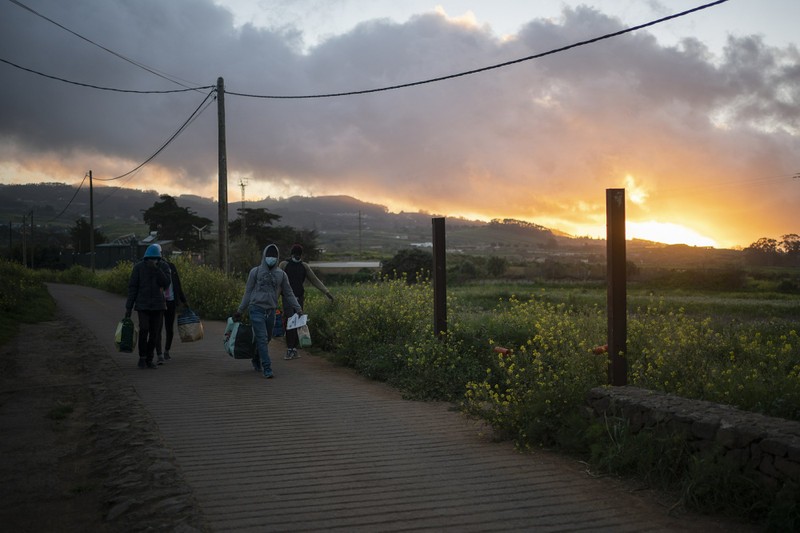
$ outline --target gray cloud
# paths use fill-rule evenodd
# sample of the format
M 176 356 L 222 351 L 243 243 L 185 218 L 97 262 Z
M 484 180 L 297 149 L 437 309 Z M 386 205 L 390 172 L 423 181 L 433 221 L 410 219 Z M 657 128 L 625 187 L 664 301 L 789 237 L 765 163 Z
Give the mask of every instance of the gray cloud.
M 255 99 L 226 95 L 229 171 L 250 174 L 253 181 L 302 184 L 316 193 L 363 192 L 364 199 L 389 198 L 433 212 L 465 212 L 555 220 L 578 224 L 602 211 L 604 188 L 622 186 L 628 173 L 651 191 L 649 204 L 631 211 L 646 213 L 701 201 L 696 185 L 703 183 L 733 211 L 744 210 L 753 190 L 735 185 L 760 177 L 793 175 L 799 169 L 800 55 L 795 47 L 773 48 L 758 37 L 730 37 L 723 56 L 715 57 L 698 39 L 686 39 L 675 47 L 662 47 L 649 33 L 642 31 L 537 60 L 439 83 L 374 94 L 310 100 Z M 500 40 L 485 28 L 458 25 L 437 14 L 419 15 L 402 24 L 381 19 L 364 22 L 345 35 L 332 37 L 302 53 L 303 35 L 290 26 L 272 30 L 245 25 L 236 29 L 231 13 L 207 0 L 68 2 L 28 0 L 30 7 L 115 51 L 192 85 L 211 85 L 222 75 L 230 92 L 279 95 L 315 94 L 376 88 L 460 72 L 523 57 L 622 29 L 621 23 L 587 7 L 565 11 L 560 21 L 531 20 L 511 40 Z M 109 174 L 125 172 L 151 154 L 196 108 L 205 94 L 129 95 L 74 87 L 0 65 L 4 82 L 0 87 L 0 153 L 21 163 L 45 155 L 71 162 L 98 157 Z M 8 2 L 0 5 L 0 57 L 52 75 L 97 85 L 148 90 L 177 87 L 82 41 Z M 212 106 L 156 161 L 176 179 L 199 185 L 212 183 L 216 172 L 216 107 Z M 788 191 L 780 181 L 762 194 L 771 224 L 761 232 L 791 231 L 795 207 L 782 211 Z M 709 208 L 719 226 L 724 216 Z

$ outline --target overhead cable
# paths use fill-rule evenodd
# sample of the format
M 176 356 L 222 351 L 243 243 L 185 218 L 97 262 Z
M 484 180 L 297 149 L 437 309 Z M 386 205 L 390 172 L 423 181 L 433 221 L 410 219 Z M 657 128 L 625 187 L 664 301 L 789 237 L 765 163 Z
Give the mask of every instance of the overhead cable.
M 87 173 L 78 187 L 72 197 L 64 208 L 63 208 L 61 212 L 49 220 L 44 223 L 48 224 L 56 220 L 62 216 L 66 211 L 75 199 L 78 193 L 88 177 Z
M 197 108 L 193 112 L 190 116 L 180 127 L 159 149 L 143 162 L 133 169 L 121 175 L 111 178 L 92 178 L 99 181 L 112 181 L 121 179 L 135 172 L 151 161 L 160 153 L 187 128 L 189 124 L 213 102 L 213 99 L 209 100 L 216 91 L 215 89 L 209 92 Z
M 145 65 L 122 55 L 81 35 L 57 22 L 40 13 L 17 0 L 8 0 L 12 3 L 49 22 L 77 37 L 115 56 L 125 61 L 146 71 L 170 82 L 192 90 L 197 90 L 196 88 L 192 88 L 179 81 Z
M 226 90 L 226 95 L 265 99 L 306 99 L 340 97 L 373 93 L 387 91 L 433 83 L 479 73 L 512 65 L 540 58 L 615 37 L 655 25 L 724 3 L 729 0 L 719 0 L 701 6 L 622 30 L 541 53 L 502 63 L 454 74 L 413 82 L 379 88 L 335 93 L 308 95 L 262 95 L 242 93 Z
M 181 89 L 167 90 L 139 90 L 123 89 L 107 87 L 72 81 L 55 76 L 50 75 L 31 69 L 22 66 L 0 57 L 0 62 L 5 63 L 16 68 L 47 78 L 74 85 L 101 90 L 125 93 L 150 94 L 160 94 L 177 93 L 209 89 L 217 86 L 214 85 Z

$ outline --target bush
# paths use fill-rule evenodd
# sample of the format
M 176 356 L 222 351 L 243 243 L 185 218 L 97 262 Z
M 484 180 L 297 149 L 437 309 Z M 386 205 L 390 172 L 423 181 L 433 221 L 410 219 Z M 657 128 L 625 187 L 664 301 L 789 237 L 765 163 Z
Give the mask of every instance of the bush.
M 431 253 L 417 248 L 400 250 L 393 258 L 385 262 L 382 266 L 382 276 L 393 279 L 404 279 L 410 284 L 422 280 L 428 279 L 433 267 L 433 257 Z

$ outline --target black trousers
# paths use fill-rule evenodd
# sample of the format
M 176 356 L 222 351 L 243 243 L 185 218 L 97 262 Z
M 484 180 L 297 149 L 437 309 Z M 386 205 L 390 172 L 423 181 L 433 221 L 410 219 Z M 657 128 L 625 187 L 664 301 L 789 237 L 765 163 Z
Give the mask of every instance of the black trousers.
M 138 341 L 140 358 L 146 358 L 146 360 L 152 362 L 155 350 L 161 334 L 164 312 L 163 310 L 137 310 L 139 326 L 139 334 Z
M 176 312 L 176 302 L 174 301 L 166 301 L 167 308 L 164 314 L 164 324 L 165 338 L 164 351 L 166 352 L 170 350 L 174 335 L 174 331 Z M 156 347 L 157 353 L 162 353 L 161 348 L 161 335 L 159 334 Z
M 285 329 L 287 322 L 291 315 L 290 314 L 291 310 L 284 308 L 283 316 L 284 322 L 284 327 L 286 334 L 286 343 L 288 349 L 293 349 L 298 347 L 299 343 L 299 338 L 298 334 L 297 329 Z M 298 303 L 300 304 L 301 308 L 304 307 L 304 296 L 297 296 Z

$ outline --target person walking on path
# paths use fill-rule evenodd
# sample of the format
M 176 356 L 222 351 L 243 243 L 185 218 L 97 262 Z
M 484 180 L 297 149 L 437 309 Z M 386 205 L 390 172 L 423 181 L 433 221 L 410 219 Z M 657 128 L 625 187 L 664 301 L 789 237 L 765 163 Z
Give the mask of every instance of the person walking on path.
M 171 360 L 170 352 L 171 346 L 174 336 L 174 331 L 177 301 L 184 306 L 189 306 L 182 288 L 179 274 L 175 264 L 164 258 L 162 263 L 169 267 L 171 283 L 165 292 L 166 308 L 164 315 L 164 321 L 165 341 L 162 357 L 161 338 L 160 334 L 158 338 L 156 347 L 158 364 L 162 364 L 166 360 Z
M 125 316 L 129 318 L 134 307 L 138 313 L 139 333 L 138 343 L 139 347 L 139 358 L 138 367 L 156 369 L 153 359 L 157 341 L 160 336 L 166 304 L 164 292 L 170 285 L 169 269 L 161 265 L 161 250 L 159 245 L 153 244 L 146 249 L 143 259 L 134 265 L 129 281 Z
M 281 262 L 279 266 L 287 274 L 291 288 L 300 306 L 304 307 L 304 284 L 306 280 L 310 281 L 312 285 L 322 292 L 329 300 L 334 301 L 334 297 L 319 278 L 316 275 L 308 263 L 302 261 L 303 247 L 299 244 L 294 244 L 291 249 L 290 254 L 290 260 Z M 299 339 L 297 329 L 286 329 L 287 354 L 283 358 L 287 360 L 299 358 L 297 350 L 299 343 Z M 284 306 L 284 317 L 286 321 L 291 315 L 286 306 Z
M 234 314 L 234 319 L 239 320 L 243 311 L 248 310 L 255 338 L 258 360 L 254 356 L 253 365 L 254 369 L 262 371 L 265 378 L 273 378 L 268 346 L 272 336 L 278 300 L 282 296 L 286 308 L 295 313 L 302 314 L 302 309 L 293 292 L 287 275 L 278 265 L 279 250 L 275 244 L 270 244 L 264 249 L 260 264 L 250 270 L 241 302 L 237 310 Z

